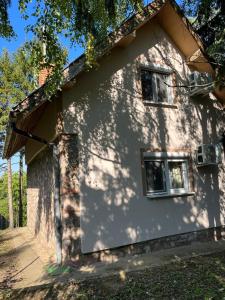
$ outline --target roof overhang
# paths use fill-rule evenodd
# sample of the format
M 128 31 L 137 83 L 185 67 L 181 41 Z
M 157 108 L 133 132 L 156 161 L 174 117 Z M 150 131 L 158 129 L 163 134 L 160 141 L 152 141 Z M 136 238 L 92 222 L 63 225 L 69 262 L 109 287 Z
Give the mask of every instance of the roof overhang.
M 18 152 L 26 143 L 27 142 L 27 138 L 23 136 L 19 135 L 14 132 L 12 127 L 12 123 L 15 123 L 17 127 L 18 128 L 26 132 L 32 132 L 33 129 L 37 123 L 43 112 L 48 104 L 49 103 L 45 102 L 33 111 L 32 111 L 24 116 L 23 114 L 20 115 L 13 112 L 14 111 L 10 112 L 8 125 L 6 138 L 4 148 L 4 154 L 3 158 L 7 158 L 11 157 L 14 153 Z
M 194 31 L 190 23 L 184 15 L 182 11 L 174 1 L 167 1 L 166 3 L 157 16 L 160 24 L 170 37 L 181 52 L 185 56 L 187 64 L 189 64 L 194 69 L 200 72 L 204 72 L 213 73 L 214 71 L 208 60 L 206 53 L 205 53 L 203 44 L 198 35 Z
M 44 89 L 45 85 L 44 85 L 32 93 L 22 101 L 10 112 L 6 138 L 3 153 L 3 158 L 8 158 L 15 154 L 16 152 L 26 144 L 27 138 L 14 133 L 10 123 L 15 122 L 17 128 L 27 132 L 32 130 L 36 125 L 48 101 L 44 95 Z M 135 31 L 142 26 L 157 14 L 166 2 L 166 0 L 155 0 L 144 9 L 143 12 L 136 14 L 122 24 L 120 28 L 108 36 L 108 38 L 96 47 L 97 59 L 101 58 L 115 47 L 126 47 L 135 37 Z M 69 65 L 63 72 L 64 82 L 62 88 L 67 88 L 74 85 L 77 75 L 86 70 L 85 55 L 82 55 Z
M 213 74 L 214 71 L 208 60 L 207 56 L 204 52 L 204 48 L 200 38 L 196 35 L 187 19 L 185 18 L 177 4 L 172 0 L 155 0 L 150 4 L 140 13 L 136 14 L 122 24 L 120 28 L 108 36 L 108 39 L 96 46 L 97 61 L 106 54 L 110 52 L 114 47 L 126 47 L 135 39 L 137 30 L 153 18 L 156 18 L 160 25 L 167 33 L 185 57 L 187 62 L 191 68 L 200 72 L 207 72 Z M 3 158 L 9 158 L 27 143 L 27 139 L 14 133 L 10 124 L 11 122 L 15 122 L 17 128 L 22 130 L 31 132 L 36 125 L 48 102 L 44 95 L 45 84 L 31 94 L 24 100 L 17 105 L 11 112 L 9 117 L 9 124 L 4 149 Z M 86 70 L 85 55 L 82 55 L 69 65 L 63 72 L 64 81 L 62 89 L 69 88 L 75 84 L 77 75 Z M 220 91 L 220 98 L 225 99 L 225 93 Z

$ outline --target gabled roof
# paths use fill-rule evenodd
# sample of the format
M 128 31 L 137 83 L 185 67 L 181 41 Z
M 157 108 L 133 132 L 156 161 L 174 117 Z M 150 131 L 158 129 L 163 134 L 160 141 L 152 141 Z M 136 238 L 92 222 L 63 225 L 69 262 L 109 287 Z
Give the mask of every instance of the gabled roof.
M 200 71 L 207 71 L 213 73 L 213 69 L 207 60 L 201 40 L 193 30 L 190 24 L 181 11 L 179 7 L 174 0 L 155 0 L 147 6 L 144 9 L 141 13 L 137 13 L 127 20 L 114 32 L 109 35 L 107 39 L 98 44 L 96 48 L 97 56 L 98 60 L 106 54 L 110 52 L 115 46 L 124 47 L 130 43 L 135 37 L 135 32 L 152 18 L 155 17 L 166 32 L 189 61 L 190 65 L 194 65 L 194 67 Z M 16 123 L 17 128 L 26 131 L 31 132 L 44 110 L 48 102 L 44 94 L 45 84 L 32 93 L 25 99 L 15 106 L 10 113 L 6 139 L 4 149 L 3 157 L 6 158 L 10 157 L 26 144 L 27 138 L 20 136 L 13 131 L 10 124 L 12 121 Z M 85 59 L 85 55 L 83 54 L 70 64 L 63 72 L 64 81 L 61 89 L 66 88 L 74 84 L 77 76 L 86 69 Z M 202 61 L 198 64 L 199 59 Z M 54 96 L 57 100 L 57 95 Z

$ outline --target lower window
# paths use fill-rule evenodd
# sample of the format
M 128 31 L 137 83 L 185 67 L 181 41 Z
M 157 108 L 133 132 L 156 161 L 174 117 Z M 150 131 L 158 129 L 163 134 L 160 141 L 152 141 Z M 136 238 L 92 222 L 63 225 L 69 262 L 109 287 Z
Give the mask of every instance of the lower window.
M 189 192 L 188 167 L 188 154 L 182 153 L 178 154 L 174 153 L 144 153 L 144 169 L 145 191 L 147 196 L 158 196 L 180 194 L 184 194 Z

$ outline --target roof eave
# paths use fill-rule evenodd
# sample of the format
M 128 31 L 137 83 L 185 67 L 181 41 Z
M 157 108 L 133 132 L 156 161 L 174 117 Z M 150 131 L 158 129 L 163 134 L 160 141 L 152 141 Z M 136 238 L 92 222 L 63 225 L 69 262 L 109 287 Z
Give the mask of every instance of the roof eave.
M 115 32 L 109 35 L 108 39 L 97 45 L 96 49 L 97 55 L 97 60 L 98 60 L 111 51 L 115 46 L 121 46 L 121 42 L 126 38 L 125 44 L 133 39 L 132 33 L 160 13 L 167 5 L 171 4 L 172 7 L 181 19 L 186 31 L 188 30 L 192 44 L 196 43 L 195 49 L 199 48 L 206 58 L 203 44 L 198 36 L 194 31 L 190 23 L 184 15 L 174 0 L 156 0 L 151 3 L 144 9 L 142 13 L 138 13 L 122 24 L 122 26 Z M 11 113 L 9 120 L 9 125 L 7 129 L 7 134 L 3 157 L 8 158 L 16 152 L 11 149 L 13 147 L 12 142 L 13 131 L 10 125 L 13 116 L 15 122 L 22 119 L 29 119 L 29 115 L 45 104 L 48 100 L 44 94 L 45 85 L 44 85 L 33 92 L 25 99 L 17 105 Z M 86 69 L 86 59 L 85 55 L 82 55 L 63 70 L 63 75 L 64 79 L 62 89 L 64 88 L 73 86 L 75 82 L 75 78 Z M 194 52 L 189 54 L 191 55 L 195 52 Z

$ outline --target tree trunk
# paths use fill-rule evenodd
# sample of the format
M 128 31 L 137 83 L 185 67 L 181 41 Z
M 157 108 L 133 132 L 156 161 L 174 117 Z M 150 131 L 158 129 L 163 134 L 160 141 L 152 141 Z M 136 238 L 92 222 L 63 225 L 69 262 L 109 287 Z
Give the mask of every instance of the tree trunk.
M 18 206 L 18 226 L 21 227 L 23 226 L 23 201 L 22 203 L 23 197 L 23 151 L 21 151 L 19 155 L 20 155 L 19 164 L 19 189 Z
M 8 164 L 8 200 L 9 216 L 9 226 L 10 228 L 14 228 L 14 224 L 13 211 L 13 205 L 12 188 L 12 177 L 11 162 L 11 158 L 9 158 L 7 162 Z

